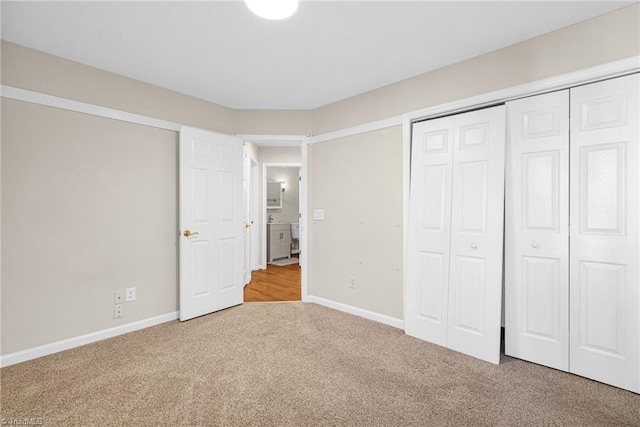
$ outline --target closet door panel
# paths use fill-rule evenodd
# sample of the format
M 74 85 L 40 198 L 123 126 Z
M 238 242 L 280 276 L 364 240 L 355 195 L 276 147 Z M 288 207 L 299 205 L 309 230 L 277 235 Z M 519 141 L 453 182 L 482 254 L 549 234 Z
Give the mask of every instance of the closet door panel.
M 409 214 L 409 233 L 408 244 L 405 332 L 409 335 L 445 346 L 447 342 L 446 325 L 448 308 L 447 303 L 449 284 L 449 246 L 450 236 L 452 147 L 453 135 L 453 118 L 442 118 L 413 124 L 411 166 L 411 188 Z
M 511 101 L 507 105 L 509 140 L 507 147 L 507 169 L 505 263 L 505 354 L 566 371 L 569 367 L 569 243 L 568 235 L 569 204 L 569 90 Z
M 454 138 L 451 236 L 451 255 L 449 300 L 448 347 L 495 364 L 499 362 L 502 283 L 504 187 L 505 135 L 505 106 L 500 106 L 454 116 L 455 134 Z
M 570 265 L 571 271 L 570 372 L 640 393 L 640 276 L 639 272 L 640 258 L 639 246 L 640 152 L 638 145 L 640 77 L 636 74 L 571 89 L 571 242 Z

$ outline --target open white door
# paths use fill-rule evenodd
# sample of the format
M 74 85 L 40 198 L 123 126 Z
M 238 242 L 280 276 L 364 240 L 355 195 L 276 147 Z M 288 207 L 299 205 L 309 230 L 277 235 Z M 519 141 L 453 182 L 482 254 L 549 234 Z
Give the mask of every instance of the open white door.
M 180 169 L 179 173 L 180 183 L 180 320 L 186 320 L 243 303 L 243 262 L 244 258 L 242 181 L 243 161 L 242 141 L 238 138 L 182 126 L 180 133 Z
M 252 271 L 251 266 L 251 238 L 250 227 L 252 226 L 251 213 L 251 181 L 250 177 L 251 171 L 251 160 L 246 148 L 243 148 L 243 220 L 244 226 L 243 231 L 244 247 L 243 286 L 249 283 L 251 279 L 251 275 Z
M 439 118 L 413 124 L 411 166 L 411 191 L 409 215 L 409 231 L 407 269 L 408 280 L 406 303 L 405 332 L 409 335 L 443 346 L 447 346 L 447 332 L 449 276 L 451 197 L 451 182 L 453 151 L 454 117 Z

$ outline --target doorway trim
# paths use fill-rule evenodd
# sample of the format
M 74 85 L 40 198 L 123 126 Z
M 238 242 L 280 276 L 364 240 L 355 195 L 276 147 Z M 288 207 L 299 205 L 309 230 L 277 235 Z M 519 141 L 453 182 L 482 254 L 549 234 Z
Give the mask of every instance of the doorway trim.
M 302 198 L 299 200 L 301 217 L 299 218 L 300 230 L 300 256 L 299 261 L 301 268 L 301 302 L 309 302 L 308 289 L 308 275 L 309 267 L 307 221 L 308 211 L 307 207 L 308 201 L 308 146 L 310 141 L 309 137 L 302 135 L 239 134 L 235 136 L 244 140 L 255 143 L 259 147 L 300 147 L 301 153 L 301 161 L 298 163 L 265 163 L 269 166 L 283 166 L 299 167 L 302 180 L 301 185 Z M 266 268 L 266 225 L 267 219 L 266 208 L 263 204 L 266 196 L 266 170 L 263 162 L 262 179 L 262 189 L 264 197 L 260 199 L 260 208 L 262 213 L 259 217 L 262 240 L 262 249 L 263 255 L 260 259 L 260 268 Z M 260 162 L 259 155 L 257 161 Z

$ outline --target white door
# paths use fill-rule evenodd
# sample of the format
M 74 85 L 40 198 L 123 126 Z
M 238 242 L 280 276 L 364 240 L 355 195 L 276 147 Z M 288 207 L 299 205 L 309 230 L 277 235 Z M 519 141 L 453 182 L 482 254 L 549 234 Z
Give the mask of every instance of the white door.
M 565 371 L 569 369 L 569 211 L 569 89 L 509 102 L 507 106 L 509 126 L 509 143 L 507 149 L 506 231 L 505 247 L 505 354 Z
M 453 117 L 447 117 L 413 124 L 411 161 L 410 198 L 408 234 L 407 274 L 405 332 L 409 335 L 444 346 L 447 344 L 447 320 L 449 272 L 450 220 L 451 208 L 451 181 L 453 142 Z
M 185 320 L 243 303 L 243 226 L 242 175 L 243 161 L 242 140 L 228 136 L 182 126 L 180 133 L 180 250 L 180 320 Z
M 410 195 L 408 238 L 405 333 L 495 363 L 499 363 L 502 283 L 504 183 L 505 107 L 501 106 L 413 124 L 412 140 Z
M 448 315 L 447 347 L 495 364 L 499 363 L 500 348 L 503 265 L 504 184 L 505 164 L 505 106 L 498 106 L 455 116 L 454 123 L 451 224 L 451 234 Z
M 570 372 L 640 393 L 640 301 L 639 202 L 640 192 L 639 107 L 640 76 L 636 74 L 571 89 L 571 124 L 570 217 L 571 221 L 570 262 Z

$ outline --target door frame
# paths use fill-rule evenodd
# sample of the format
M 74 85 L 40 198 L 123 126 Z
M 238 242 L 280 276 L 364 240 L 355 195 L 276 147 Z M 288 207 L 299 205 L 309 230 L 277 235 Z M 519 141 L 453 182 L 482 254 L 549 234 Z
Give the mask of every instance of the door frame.
M 447 115 L 462 113 L 503 103 L 526 97 L 560 90 L 635 73 L 640 72 L 640 56 L 633 57 L 566 74 L 558 75 L 553 77 L 478 95 L 402 114 L 403 177 L 403 239 L 403 250 L 407 255 L 408 245 L 409 202 L 410 192 L 410 177 L 412 138 L 412 126 L 414 122 L 437 118 Z M 407 291 L 407 258 L 405 254 L 403 258 L 403 320 L 406 321 Z
M 260 201 L 258 189 L 259 187 L 259 162 L 250 155 L 250 159 L 251 163 L 250 168 L 250 196 L 251 202 L 250 213 L 255 225 L 253 223 L 250 229 L 251 249 L 250 262 L 252 271 L 260 269 L 259 244 L 259 238 L 258 226 L 260 223 Z
M 309 267 L 307 222 L 308 210 L 308 147 L 310 143 L 310 138 L 303 135 L 281 135 L 259 134 L 237 134 L 235 136 L 249 142 L 253 142 L 260 147 L 300 147 L 301 151 L 301 159 L 299 163 L 265 163 L 269 166 L 284 166 L 299 167 L 302 180 L 300 184 L 302 196 L 299 201 L 301 217 L 299 218 L 300 230 L 300 237 L 299 242 L 300 256 L 299 261 L 301 268 L 301 302 L 309 302 L 308 289 L 308 275 Z M 260 229 L 262 238 L 262 256 L 260 257 L 261 269 L 266 269 L 266 228 L 267 218 L 265 197 L 266 199 L 266 170 L 263 163 L 261 188 L 264 196 L 260 199 L 260 207 L 262 214 L 259 215 L 260 221 L 258 225 Z M 258 156 L 258 162 L 261 162 Z

